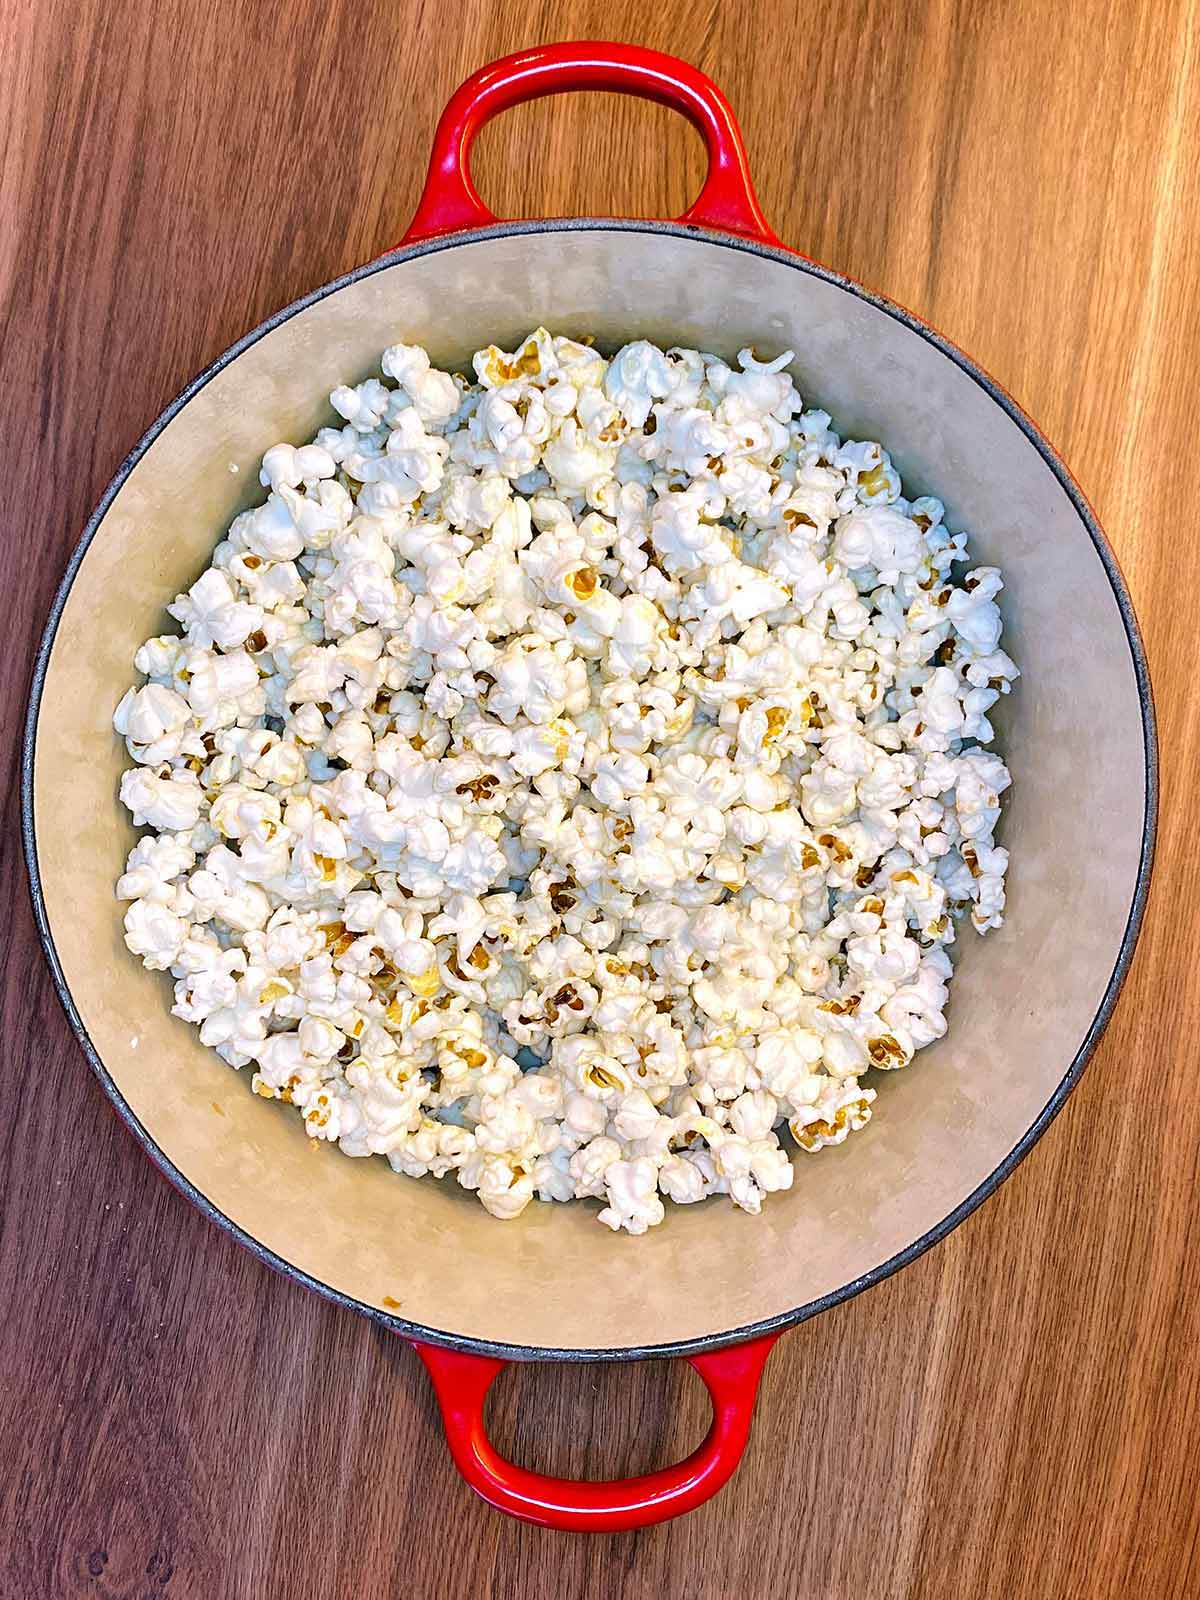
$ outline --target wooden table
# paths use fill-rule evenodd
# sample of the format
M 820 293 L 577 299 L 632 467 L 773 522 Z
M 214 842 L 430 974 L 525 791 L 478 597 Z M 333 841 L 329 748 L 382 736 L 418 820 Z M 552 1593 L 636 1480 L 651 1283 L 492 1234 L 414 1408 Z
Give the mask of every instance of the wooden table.
M 1197 1207 L 1200 885 L 1195 840 L 1200 707 L 1190 694 L 1200 567 L 1197 358 L 1200 354 L 1200 20 L 1194 0 L 809 0 L 808 5 L 547 3 L 218 0 L 2 0 L 0 20 L 0 280 L 3 309 L 4 792 L 12 809 L 2 858 L 5 905 L 0 1246 L 0 1600 L 321 1600 L 325 1597 L 896 1597 L 1182 1597 L 1200 1592 L 1200 1212 Z M 1125 999 L 1083 1083 L 1036 1152 L 984 1210 L 904 1273 L 787 1337 L 769 1363 L 754 1439 L 733 1487 L 690 1519 L 647 1533 L 589 1540 L 520 1527 L 484 1510 L 454 1475 L 419 1363 L 403 1344 L 262 1268 L 161 1181 L 110 1112 L 62 1018 L 34 934 L 15 831 L 17 743 L 31 655 L 69 549 L 127 448 L 187 379 L 266 313 L 395 242 L 412 210 L 435 116 L 459 78 L 490 57 L 531 42 L 592 35 L 638 41 L 684 54 L 717 77 L 740 112 L 764 209 L 784 238 L 915 308 L 993 371 L 1056 440 L 1106 524 L 1137 601 L 1155 677 L 1165 770 L 1157 887 Z M 480 187 L 501 214 L 594 211 L 677 214 L 701 180 L 700 141 L 667 111 L 591 96 L 523 108 L 487 130 L 478 161 Z M 606 1476 L 661 1464 L 692 1447 L 707 1422 L 701 1386 L 678 1364 L 510 1369 L 494 1395 L 493 1428 L 501 1447 L 552 1471 Z

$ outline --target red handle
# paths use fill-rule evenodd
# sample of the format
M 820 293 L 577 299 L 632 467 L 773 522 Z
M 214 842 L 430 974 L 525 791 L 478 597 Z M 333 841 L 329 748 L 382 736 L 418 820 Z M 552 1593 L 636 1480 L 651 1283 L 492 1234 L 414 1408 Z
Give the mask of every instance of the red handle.
M 477 71 L 458 88 L 443 113 L 435 134 L 426 185 L 402 245 L 457 231 L 492 226 L 499 221 L 481 200 L 472 182 L 469 163 L 472 144 L 483 125 L 498 113 L 525 101 L 570 90 L 611 90 L 652 100 L 684 113 L 702 133 L 708 152 L 708 173 L 698 198 L 678 222 L 745 236 L 776 247 L 781 244 L 764 219 L 753 190 L 740 131 L 726 98 L 706 75 L 676 57 L 638 47 L 604 42 L 585 42 L 541 47 L 509 55 Z
M 633 1478 L 603 1481 L 573 1481 L 536 1473 L 505 1460 L 492 1445 L 485 1430 L 483 1408 L 488 1389 L 506 1361 L 413 1342 L 434 1384 L 451 1453 L 460 1472 L 472 1489 L 493 1507 L 521 1520 L 563 1530 L 593 1532 L 634 1529 L 664 1521 L 697 1508 L 721 1489 L 737 1467 L 747 1442 L 761 1372 L 778 1334 L 772 1334 L 716 1351 L 687 1358 L 707 1386 L 713 1405 L 713 1422 L 705 1441 L 684 1462 Z

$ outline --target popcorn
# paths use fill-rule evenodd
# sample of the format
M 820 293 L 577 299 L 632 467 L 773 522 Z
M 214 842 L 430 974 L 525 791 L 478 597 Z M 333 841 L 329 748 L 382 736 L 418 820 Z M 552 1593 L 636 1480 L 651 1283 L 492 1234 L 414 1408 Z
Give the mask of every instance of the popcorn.
M 894 584 L 901 575 L 910 575 L 920 571 L 925 555 L 924 539 L 917 524 L 890 506 L 870 506 L 856 508 L 838 520 L 832 550 L 834 557 L 848 570 L 873 568 L 883 584 Z
M 643 340 L 624 346 L 612 359 L 605 374 L 604 391 L 620 412 L 626 423 L 631 429 L 643 429 L 655 399 L 667 399 L 677 384 L 670 358 L 655 346 Z
M 294 489 L 302 485 L 311 485 L 334 476 L 337 464 L 330 452 L 315 444 L 295 448 L 286 444 L 280 444 L 267 451 L 263 458 L 260 482 L 276 491 L 284 487 Z
M 973 655 L 987 655 L 997 649 L 1001 633 L 1001 616 L 993 598 L 1002 586 L 1000 574 L 996 568 L 981 568 L 968 574 L 962 587 L 951 592 L 945 609 L 963 646 Z
M 187 701 L 172 689 L 151 681 L 140 689 L 127 691 L 113 716 L 114 729 L 126 736 L 127 748 L 136 761 L 154 765 L 181 753 L 183 733 L 192 715 Z
M 289 506 L 281 494 L 272 490 L 265 505 L 236 518 L 230 529 L 230 539 L 263 561 L 288 561 L 300 555 L 304 548 L 304 536 L 294 521 Z
M 378 380 L 373 378 L 355 387 L 341 386 L 334 389 L 330 396 L 330 404 L 357 432 L 369 432 L 377 428 L 382 420 L 387 408 L 391 392 Z M 264 470 L 266 470 L 266 457 L 264 457 Z
M 733 559 L 733 549 L 709 514 L 713 511 L 711 493 L 703 488 L 692 487 L 678 491 L 665 493 L 656 500 L 651 517 L 651 539 L 666 572 L 693 573 L 718 566 Z M 703 455 L 706 445 L 699 447 Z
M 670 1155 L 658 1169 L 658 1185 L 661 1191 L 677 1204 L 689 1204 L 701 1200 L 707 1191 L 704 1173 L 698 1165 L 685 1157 Z
M 790 1145 L 813 1153 L 867 1126 L 877 1094 L 865 1074 L 901 1069 L 944 1031 L 956 925 L 1001 926 L 1008 853 L 994 841 L 1010 773 L 992 751 L 989 711 L 1018 673 L 1000 646 L 999 571 L 965 566 L 967 545 L 933 497 L 905 500 L 898 472 L 877 442 L 839 440 L 827 413 L 803 410 L 783 353 L 765 362 L 745 348 L 735 363 L 635 340 L 610 358 L 539 327 L 510 354 L 493 346 L 475 355 L 476 385 L 436 368 L 420 347 L 399 343 L 383 352 L 381 374 L 330 395 L 343 425 L 263 456 L 264 504 L 235 518 L 206 572 L 167 608 L 184 631 L 147 640 L 113 720 L 133 762 L 119 788 L 141 837 L 118 883 L 129 950 L 175 979 L 174 1010 L 264 1097 L 295 1108 L 310 1135 L 411 1177 L 452 1177 L 498 1218 L 517 1218 L 533 1200 L 594 1199 L 599 1222 L 635 1235 L 661 1223 L 666 1207 L 720 1195 L 750 1214 L 795 1180 Z
M 398 345 L 386 349 L 381 359 L 382 371 L 397 381 L 404 400 L 413 406 L 422 422 L 428 426 L 444 425 L 459 410 L 460 398 L 458 387 L 448 374 L 433 369 L 427 353 L 421 347 Z M 394 397 L 388 394 L 389 403 L 394 403 Z
M 657 1194 L 658 1169 L 651 1159 L 642 1157 L 631 1161 L 615 1161 L 608 1166 L 604 1175 L 605 1190 L 609 1204 L 598 1213 L 598 1220 L 618 1232 L 622 1228 L 632 1234 L 641 1234 L 664 1219 L 664 1208 Z
M 193 774 L 187 771 L 172 771 L 164 776 L 138 767 L 125 772 L 120 783 L 120 799 L 130 812 L 135 825 L 144 825 L 167 832 L 186 832 L 194 828 L 199 820 L 203 798 L 201 789 Z
M 149 899 L 135 899 L 124 918 L 126 944 L 133 953 L 141 957 L 144 965 L 151 970 L 168 970 L 177 958 L 188 932 L 188 923 L 182 918 L 173 914 L 167 906 Z

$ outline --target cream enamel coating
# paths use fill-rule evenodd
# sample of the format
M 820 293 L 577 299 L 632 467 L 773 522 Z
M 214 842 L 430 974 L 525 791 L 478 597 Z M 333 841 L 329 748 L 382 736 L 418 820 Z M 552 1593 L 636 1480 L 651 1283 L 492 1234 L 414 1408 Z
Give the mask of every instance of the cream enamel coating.
M 1112 589 L 1084 522 L 1041 455 L 987 391 L 933 344 L 871 302 L 778 257 L 685 232 L 609 225 L 506 231 L 402 255 L 280 322 L 211 378 L 166 425 L 117 492 L 75 577 L 53 645 L 38 719 L 33 791 L 38 863 L 50 932 L 80 1019 L 121 1095 L 153 1141 L 214 1207 L 285 1262 L 343 1295 L 453 1337 L 563 1350 L 615 1350 L 697 1339 L 784 1315 L 861 1278 L 934 1228 L 999 1167 L 1051 1099 L 1090 1029 L 1115 966 L 1136 891 L 1146 803 L 1143 725 L 1132 657 Z M 842 1147 L 798 1158 L 797 1184 L 752 1219 L 720 1200 L 672 1210 L 665 1225 L 638 1239 L 597 1228 L 585 1205 L 531 1207 L 517 1223 L 498 1224 L 454 1185 L 396 1177 L 381 1160 L 354 1161 L 310 1144 L 297 1117 L 249 1094 L 248 1073 L 234 1074 L 170 1013 L 170 979 L 147 972 L 124 949 L 113 886 L 135 835 L 115 796 L 125 753 L 110 724 L 138 643 L 173 624 L 162 607 L 201 572 L 230 516 L 257 498 L 257 460 L 273 442 L 305 439 L 330 416 L 323 398 L 335 383 L 366 377 L 382 348 L 399 340 L 426 345 L 437 364 L 454 367 L 485 343 L 510 344 L 539 322 L 610 348 L 638 336 L 733 354 L 741 345 L 798 350 L 793 370 L 805 401 L 826 407 L 844 434 L 883 440 L 912 490 L 939 493 L 951 524 L 969 529 L 973 558 L 1004 570 L 1005 645 L 1024 673 L 999 719 L 998 745 L 1015 774 L 1000 837 L 1013 853 L 1006 926 L 983 940 L 963 929 L 947 1037 L 904 1072 L 883 1078 L 872 1126 Z

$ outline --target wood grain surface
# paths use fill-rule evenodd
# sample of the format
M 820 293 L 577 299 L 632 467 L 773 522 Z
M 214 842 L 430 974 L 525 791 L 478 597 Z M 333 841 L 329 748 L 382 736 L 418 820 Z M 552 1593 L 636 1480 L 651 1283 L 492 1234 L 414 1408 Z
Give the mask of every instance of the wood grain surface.
M 509 0 L 0 0 L 0 245 L 3 666 L 3 1068 L 0 1083 L 0 1600 L 377 1600 L 381 1597 L 830 1597 L 834 1600 L 1185 1597 L 1200 1594 L 1200 1096 L 1196 1091 L 1200 971 L 1197 646 L 1197 359 L 1200 353 L 1200 25 L 1194 0 L 761 0 L 514 4 Z M 744 1468 L 720 1499 L 684 1521 L 642 1534 L 587 1539 L 516 1526 L 476 1503 L 450 1467 L 425 1376 L 404 1344 L 262 1268 L 162 1182 L 108 1109 L 61 1015 L 34 934 L 16 831 L 18 740 L 33 650 L 70 547 L 125 451 L 183 384 L 236 337 L 280 305 L 394 243 L 409 220 L 436 115 L 457 81 L 486 60 L 525 43 L 608 36 L 682 53 L 718 79 L 740 114 L 764 210 L 783 238 L 914 308 L 992 370 L 1057 442 L 1106 525 L 1134 592 L 1155 677 L 1164 766 L 1158 875 L 1141 946 L 1113 1026 L 1066 1110 L 1009 1184 L 947 1241 L 883 1286 L 788 1335 L 771 1359 Z M 518 110 L 487 129 L 476 166 L 481 191 L 501 214 L 680 212 L 702 179 L 700 142 L 677 117 L 639 103 L 589 95 Z M 567 1474 L 606 1476 L 666 1463 L 692 1446 L 707 1424 L 703 1391 L 686 1367 L 511 1368 L 497 1386 L 491 1413 L 496 1441 L 522 1461 Z

